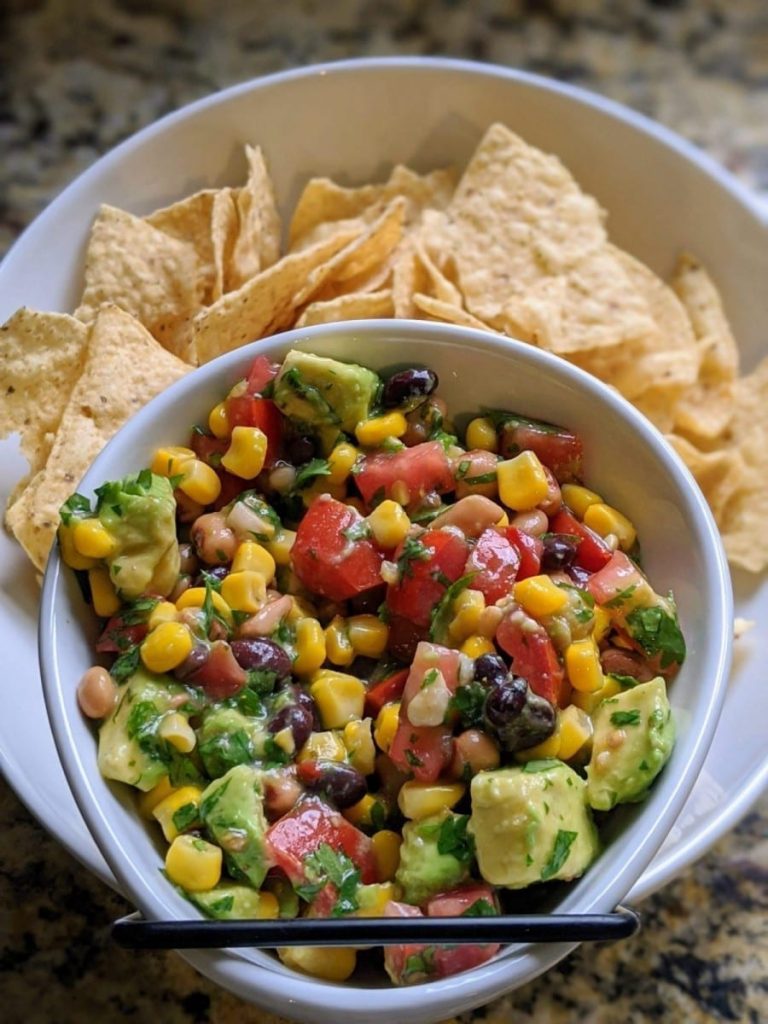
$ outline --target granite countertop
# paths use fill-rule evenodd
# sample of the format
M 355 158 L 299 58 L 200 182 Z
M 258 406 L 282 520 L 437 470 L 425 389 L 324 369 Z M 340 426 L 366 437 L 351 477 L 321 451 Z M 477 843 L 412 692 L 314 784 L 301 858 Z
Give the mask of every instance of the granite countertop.
M 706 149 L 753 187 L 768 192 L 768 10 L 761 0 L 486 0 L 365 0 L 219 0 L 5 0 L 0 9 L 0 254 L 66 183 L 122 138 L 171 109 L 228 84 L 290 66 L 362 55 L 424 54 L 460 56 L 526 68 L 590 87 L 661 120 Z M 618 945 L 582 947 L 547 975 L 461 1021 L 534 1022 L 764 1021 L 768 1018 L 768 797 L 735 830 L 683 876 L 643 904 L 644 928 L 640 936 Z M 128 911 L 127 904 L 73 860 L 33 819 L 0 780 L 0 1016 L 6 1024 L 160 1019 L 165 1024 L 271 1024 L 278 1021 L 202 979 L 174 953 L 132 953 L 118 949 L 107 939 L 110 922 Z

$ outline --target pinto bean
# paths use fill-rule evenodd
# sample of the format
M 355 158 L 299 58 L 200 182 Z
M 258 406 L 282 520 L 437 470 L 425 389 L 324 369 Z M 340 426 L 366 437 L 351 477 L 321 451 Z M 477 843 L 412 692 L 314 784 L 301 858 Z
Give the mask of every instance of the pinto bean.
M 112 712 L 117 701 L 118 688 L 107 670 L 100 666 L 92 666 L 83 675 L 77 689 L 77 697 L 80 708 L 87 717 L 97 719 L 103 719 Z
M 533 536 L 537 537 L 541 536 L 548 531 L 549 527 L 548 518 L 544 511 L 538 509 L 534 509 L 518 513 L 511 519 L 510 524 L 520 530 Z
M 639 653 L 611 646 L 601 652 L 600 658 L 604 673 L 608 674 L 632 676 L 640 682 L 646 682 L 652 679 L 656 674 L 653 669 Z
M 191 539 L 195 550 L 200 558 L 208 565 L 224 565 L 230 562 L 234 556 L 238 543 L 235 533 L 228 525 L 222 513 L 218 512 L 203 514 L 196 519 L 191 529 Z
M 457 736 L 454 743 L 454 749 L 452 761 L 449 769 L 452 776 L 458 779 L 464 779 L 468 773 L 471 777 L 481 771 L 496 769 L 500 763 L 500 753 L 497 744 L 485 733 L 477 729 L 468 729 Z
M 283 595 L 269 602 L 257 612 L 242 623 L 238 630 L 238 636 L 242 638 L 249 638 L 263 636 L 269 636 L 278 626 L 281 620 L 291 611 L 293 600 L 290 595 Z
M 295 777 L 294 768 L 283 772 L 267 775 L 264 779 L 264 807 L 267 817 L 274 820 L 282 816 L 291 810 L 304 791 L 302 786 Z
M 495 476 L 498 459 L 494 453 L 478 449 L 455 456 L 452 461 L 454 473 L 456 477 L 456 492 L 457 500 L 472 494 L 481 495 L 492 499 L 498 497 L 498 484 Z
M 488 498 L 480 495 L 472 494 L 461 499 L 448 508 L 434 519 L 431 524 L 432 529 L 451 525 L 457 527 L 469 538 L 475 538 L 480 536 L 484 530 L 498 522 L 504 514 L 502 507 Z
M 562 505 L 562 498 L 560 486 L 552 471 L 547 467 L 543 467 L 548 483 L 548 492 L 546 498 L 538 504 L 538 508 L 548 516 L 553 516 L 559 511 Z

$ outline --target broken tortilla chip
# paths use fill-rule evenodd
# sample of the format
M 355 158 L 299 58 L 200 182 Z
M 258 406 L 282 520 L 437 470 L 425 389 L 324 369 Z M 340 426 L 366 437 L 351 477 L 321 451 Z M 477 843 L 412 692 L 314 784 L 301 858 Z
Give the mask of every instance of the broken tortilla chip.
M 185 198 L 169 206 L 157 210 L 144 218 L 146 223 L 181 242 L 192 245 L 198 258 L 200 299 L 204 303 L 212 302 L 212 290 L 215 271 L 211 224 L 212 211 L 218 192 L 212 189 L 205 189 Z

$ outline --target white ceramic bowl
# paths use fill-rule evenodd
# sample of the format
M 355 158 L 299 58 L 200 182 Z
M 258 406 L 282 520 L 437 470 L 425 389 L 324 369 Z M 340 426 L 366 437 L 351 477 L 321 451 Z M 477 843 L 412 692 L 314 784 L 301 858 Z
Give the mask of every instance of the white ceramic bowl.
M 629 891 L 670 829 L 698 774 L 714 730 L 724 694 L 730 658 L 732 611 L 728 572 L 716 530 L 706 504 L 685 468 L 655 430 L 628 404 L 591 377 L 532 347 L 483 333 L 428 323 L 377 321 L 325 326 L 286 334 L 219 358 L 174 385 L 135 416 L 104 449 L 79 487 L 89 496 L 97 485 L 145 466 L 161 443 L 184 443 L 191 423 L 200 422 L 236 379 L 243 376 L 256 349 L 279 360 L 291 346 L 380 368 L 416 361 L 437 370 L 441 392 L 454 416 L 486 406 L 506 408 L 566 425 L 584 437 L 586 482 L 632 518 L 638 528 L 649 578 L 659 591 L 674 590 L 690 653 L 670 692 L 680 735 L 673 756 L 645 803 L 613 813 L 607 850 L 559 904 L 565 912 L 610 911 Z M 93 659 L 94 624 L 73 577 L 54 551 L 45 577 L 40 624 L 40 655 L 46 701 L 62 763 L 82 813 L 123 891 L 149 918 L 168 919 L 194 916 L 194 911 L 161 876 L 162 856 L 153 831 L 139 820 L 128 787 L 107 783 L 98 772 L 93 731 L 78 709 L 75 686 Z M 569 950 L 565 945 L 509 948 L 493 962 L 471 972 L 413 988 L 395 989 L 379 978 L 377 994 L 354 982 L 336 986 L 293 974 L 263 952 L 199 952 L 191 959 L 207 974 L 270 1009 L 305 1020 L 366 1021 L 423 1021 L 441 1018 L 520 985 L 556 962 Z

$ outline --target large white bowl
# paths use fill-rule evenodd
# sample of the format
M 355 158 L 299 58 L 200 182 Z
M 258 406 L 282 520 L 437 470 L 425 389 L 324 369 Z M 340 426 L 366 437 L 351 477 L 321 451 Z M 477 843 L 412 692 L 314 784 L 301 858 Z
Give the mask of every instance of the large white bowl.
M 437 370 L 441 392 L 454 416 L 486 406 L 506 408 L 569 426 L 584 438 L 586 481 L 635 520 L 649 577 L 659 591 L 674 590 L 688 647 L 688 658 L 670 690 L 679 736 L 672 758 L 645 803 L 617 811 L 610 819 L 608 848 L 559 905 L 566 912 L 606 912 L 625 897 L 670 829 L 696 779 L 712 737 L 726 687 L 732 632 L 732 605 L 727 567 L 712 516 L 690 475 L 662 438 L 631 406 L 593 378 L 535 348 L 482 332 L 410 321 L 377 321 L 332 325 L 291 332 L 222 357 L 177 382 L 132 419 L 98 457 L 79 488 L 89 496 L 99 484 L 145 466 L 160 443 L 185 443 L 191 423 L 201 421 L 234 381 L 244 375 L 255 350 L 280 360 L 291 346 L 384 369 L 415 361 Z M 59 753 L 80 809 L 122 889 L 148 918 L 186 918 L 196 914 L 161 875 L 162 857 L 154 831 L 139 820 L 128 787 L 107 783 L 98 772 L 93 731 L 78 709 L 75 686 L 93 659 L 94 624 L 74 578 L 54 551 L 45 576 L 40 623 L 40 652 L 45 696 Z M 330 984 L 294 974 L 263 952 L 199 952 L 191 960 L 205 973 L 257 1003 L 306 1021 L 431 1021 L 482 1002 L 531 979 L 567 953 L 569 946 L 560 944 L 510 948 L 491 964 L 440 982 L 396 990 L 380 979 L 377 993 L 356 983 Z

